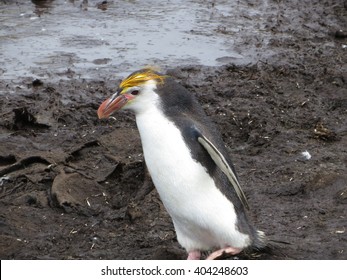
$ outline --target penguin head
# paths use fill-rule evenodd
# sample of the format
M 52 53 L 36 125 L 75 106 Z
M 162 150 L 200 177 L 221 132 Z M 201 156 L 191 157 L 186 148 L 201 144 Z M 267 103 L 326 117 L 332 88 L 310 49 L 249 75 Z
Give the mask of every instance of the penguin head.
M 115 112 L 122 109 L 128 109 L 138 113 L 145 111 L 158 104 L 159 100 L 159 96 L 156 90 L 158 86 L 164 84 L 166 76 L 162 75 L 150 68 L 145 68 L 131 74 L 120 83 L 119 87 L 115 93 L 101 104 L 97 112 L 100 119 L 107 118 Z

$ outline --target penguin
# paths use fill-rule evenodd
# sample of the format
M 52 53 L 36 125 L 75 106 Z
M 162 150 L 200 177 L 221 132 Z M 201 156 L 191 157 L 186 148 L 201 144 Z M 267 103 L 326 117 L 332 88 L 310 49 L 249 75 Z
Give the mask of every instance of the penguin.
M 171 77 L 160 73 L 150 68 L 145 68 L 134 72 L 122 81 L 115 93 L 101 104 L 97 112 L 99 119 L 107 118 L 117 111 L 123 109 L 127 109 L 134 112 L 141 140 L 144 157 L 149 173 L 163 203 L 173 222 L 178 242 L 187 252 L 189 260 L 200 260 L 203 252 L 211 252 L 206 259 L 218 259 L 224 254 L 235 255 L 248 248 L 259 249 L 266 247 L 265 234 L 253 226 L 247 215 L 249 207 L 246 197 L 239 183 L 235 170 L 222 139 L 221 135 L 216 126 L 205 113 L 195 96 Z

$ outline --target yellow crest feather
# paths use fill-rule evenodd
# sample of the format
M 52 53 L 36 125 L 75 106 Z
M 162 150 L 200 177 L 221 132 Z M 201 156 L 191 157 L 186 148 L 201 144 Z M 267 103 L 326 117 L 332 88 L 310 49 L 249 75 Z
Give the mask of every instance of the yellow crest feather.
M 122 81 L 120 85 L 121 88 L 128 88 L 141 85 L 142 84 L 150 80 L 154 80 L 158 82 L 159 83 L 163 83 L 166 77 L 167 76 L 158 74 L 154 69 L 150 68 L 146 68 L 144 69 L 134 73 Z

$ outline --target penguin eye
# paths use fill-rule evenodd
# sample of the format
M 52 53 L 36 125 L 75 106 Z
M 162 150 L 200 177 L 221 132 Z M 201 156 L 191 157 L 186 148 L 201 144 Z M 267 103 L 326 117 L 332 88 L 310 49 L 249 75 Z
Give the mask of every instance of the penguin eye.
M 130 92 L 132 93 L 131 94 L 136 96 L 137 95 L 139 94 L 139 90 L 134 90 Z

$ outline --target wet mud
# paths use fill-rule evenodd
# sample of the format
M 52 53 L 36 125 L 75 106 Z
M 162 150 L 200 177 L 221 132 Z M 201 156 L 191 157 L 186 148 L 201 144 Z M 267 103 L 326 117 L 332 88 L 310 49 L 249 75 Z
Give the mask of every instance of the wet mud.
M 347 6 L 345 1 L 302 1 L 312 3 L 302 8 L 298 15 L 295 1 L 267 1 L 268 7 L 261 6 L 265 15 L 278 8 L 277 18 L 269 17 L 262 21 L 269 36 L 266 46 L 269 57 L 246 64 L 233 63 L 227 60 L 223 66 L 209 66 L 197 65 L 181 66 L 165 65 L 165 72 L 174 77 L 198 98 L 207 113 L 219 127 L 231 155 L 251 208 L 249 213 L 256 226 L 268 236 L 270 249 L 264 252 L 248 252 L 233 258 L 246 259 L 347 259 L 347 67 L 347 42 L 345 37 Z M 61 76 L 50 73 L 54 78 L 32 74 L 0 80 L 0 259 L 184 259 L 187 255 L 177 242 L 172 223 L 162 204 L 146 170 L 139 137 L 133 114 L 123 111 L 116 114 L 114 119 L 98 120 L 96 111 L 101 102 L 113 93 L 120 80 L 111 75 L 124 70 L 105 68 L 103 80 L 100 73 L 93 79 L 94 70 L 90 70 L 87 80 L 67 71 Z M 250 44 L 255 45 L 256 36 L 235 42 L 246 50 Z M 232 37 L 232 30 L 221 27 L 213 32 Z M 246 1 L 252 10 L 259 1 Z M 219 15 L 224 25 L 233 20 Z M 100 2 L 96 10 L 107 9 L 107 5 Z

